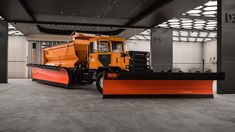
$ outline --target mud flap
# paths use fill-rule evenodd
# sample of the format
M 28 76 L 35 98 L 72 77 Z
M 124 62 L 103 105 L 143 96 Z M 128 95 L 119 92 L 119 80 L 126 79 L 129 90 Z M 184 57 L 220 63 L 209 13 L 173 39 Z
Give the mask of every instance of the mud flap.
M 129 73 L 106 73 L 104 80 L 103 95 L 104 98 L 127 97 L 171 97 L 169 98 L 176 97 L 191 97 L 195 98 L 199 97 L 208 98 L 213 98 L 213 80 L 224 80 L 224 73 L 144 73 L 139 72 L 139 73 L 135 72 Z
M 62 87 L 67 88 L 70 84 L 70 76 L 68 70 L 65 68 L 49 66 L 41 65 L 30 65 L 32 68 L 32 79 L 35 81 L 37 81 L 48 84 Z

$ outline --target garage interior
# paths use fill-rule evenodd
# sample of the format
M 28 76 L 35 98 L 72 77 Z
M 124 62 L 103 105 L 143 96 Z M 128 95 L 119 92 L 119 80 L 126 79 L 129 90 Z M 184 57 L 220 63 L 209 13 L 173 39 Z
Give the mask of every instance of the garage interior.
M 74 131 L 95 132 L 112 131 L 116 132 L 123 131 L 199 131 L 222 131 L 231 132 L 235 131 L 235 92 L 233 80 L 235 73 L 233 69 L 235 64 L 233 51 L 235 38 L 233 34 L 235 29 L 235 1 L 231 0 L 136 0 L 129 1 L 121 0 L 100 0 L 96 1 L 88 0 L 73 0 L 69 1 L 59 0 L 42 1 L 38 0 L 1 0 L 0 5 L 0 101 L 0 131 Z M 61 45 L 71 42 L 70 38 L 72 33 L 102 36 L 115 36 L 125 39 L 123 48 L 128 52 L 133 51 L 149 53 L 149 67 L 159 78 L 163 77 L 167 80 L 175 79 L 183 74 L 192 75 L 193 80 L 210 80 L 212 83 L 210 96 L 187 96 L 179 97 L 170 95 L 153 97 L 136 97 L 128 94 L 123 97 L 105 98 L 105 90 L 102 95 L 97 89 L 95 82 L 90 85 L 76 85 L 68 89 L 34 81 L 33 71 L 34 67 L 27 67 L 28 63 L 42 64 L 43 58 L 43 49 Z M 137 84 L 145 79 L 151 82 L 147 74 L 137 74 L 133 73 L 132 77 Z M 119 83 L 114 78 L 107 81 L 113 81 L 110 88 L 118 87 Z M 151 91 L 145 93 L 149 95 L 157 90 Z M 134 75 L 145 75 L 138 78 Z M 139 87 L 131 83 L 129 84 L 134 87 Z M 148 83 L 143 89 L 148 89 Z M 226 76 L 221 78 L 221 73 Z M 174 84 L 176 89 L 179 85 Z M 104 83 L 104 90 L 107 88 Z M 203 82 L 199 87 L 203 87 Z M 128 89 L 129 92 L 133 89 Z

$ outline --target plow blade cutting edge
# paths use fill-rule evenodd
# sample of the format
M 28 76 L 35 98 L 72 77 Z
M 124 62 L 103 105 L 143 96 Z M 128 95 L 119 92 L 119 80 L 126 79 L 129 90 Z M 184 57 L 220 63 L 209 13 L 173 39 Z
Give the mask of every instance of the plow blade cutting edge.
M 104 80 L 103 96 L 104 98 L 129 97 L 193 97 L 213 98 L 213 80 L 224 80 L 224 73 L 121 73 L 114 75 L 116 73 L 106 73 Z

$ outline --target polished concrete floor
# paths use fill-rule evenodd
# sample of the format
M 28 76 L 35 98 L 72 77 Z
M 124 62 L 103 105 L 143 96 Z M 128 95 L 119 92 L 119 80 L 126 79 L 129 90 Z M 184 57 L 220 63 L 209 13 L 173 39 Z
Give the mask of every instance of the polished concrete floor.
M 90 85 L 77 89 L 69 90 L 41 84 L 27 80 L 9 80 L 9 84 L 0 84 L 0 132 L 68 132 L 72 131 L 77 132 L 158 132 L 156 131 L 162 132 L 166 131 L 179 132 L 235 132 L 235 95 L 215 95 L 215 99 L 162 99 L 158 98 L 152 99 L 102 99 L 102 97 L 96 90 L 94 85 Z

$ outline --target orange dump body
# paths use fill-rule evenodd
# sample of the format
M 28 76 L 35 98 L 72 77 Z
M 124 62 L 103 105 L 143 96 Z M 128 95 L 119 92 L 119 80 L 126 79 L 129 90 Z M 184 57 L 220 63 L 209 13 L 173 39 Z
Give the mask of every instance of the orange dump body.
M 61 45 L 43 49 L 43 53 L 42 64 L 47 65 L 57 66 L 69 68 L 74 68 L 78 62 L 87 61 L 88 51 L 88 47 L 89 41 L 85 40 L 75 40 L 74 42 L 67 44 Z

